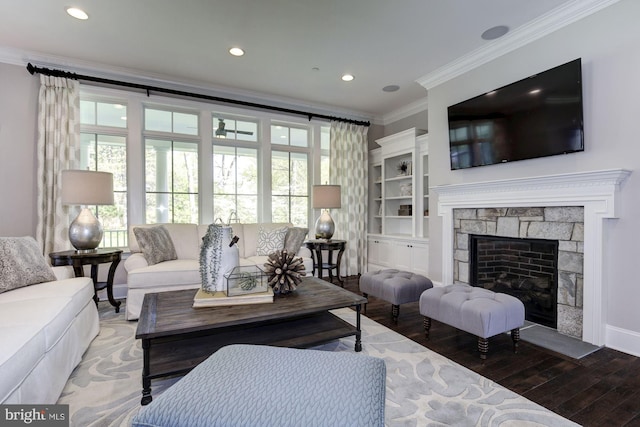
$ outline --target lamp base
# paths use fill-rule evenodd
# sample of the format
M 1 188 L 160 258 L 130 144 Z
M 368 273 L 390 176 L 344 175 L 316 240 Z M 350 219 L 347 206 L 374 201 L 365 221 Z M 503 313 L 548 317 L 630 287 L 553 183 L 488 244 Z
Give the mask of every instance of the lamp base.
M 102 239 L 103 235 L 103 228 L 99 221 L 88 208 L 83 208 L 78 216 L 71 224 L 69 228 L 69 239 L 74 248 L 80 253 L 86 253 L 95 251 Z
M 335 229 L 335 224 L 328 211 L 329 210 L 324 210 L 318 218 L 315 225 L 315 237 L 318 239 L 325 239 L 329 240 L 333 236 Z

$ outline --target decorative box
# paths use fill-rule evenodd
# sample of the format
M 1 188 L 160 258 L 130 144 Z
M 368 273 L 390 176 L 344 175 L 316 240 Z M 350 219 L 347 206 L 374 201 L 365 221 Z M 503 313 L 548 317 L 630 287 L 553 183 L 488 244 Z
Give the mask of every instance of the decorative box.
M 400 205 L 398 211 L 398 215 L 401 216 L 411 216 L 412 214 L 412 205 Z
M 250 266 L 237 266 L 229 273 L 224 275 L 226 282 L 226 292 L 227 296 L 235 296 L 259 293 L 264 293 L 269 290 L 267 277 L 262 269 L 255 265 Z

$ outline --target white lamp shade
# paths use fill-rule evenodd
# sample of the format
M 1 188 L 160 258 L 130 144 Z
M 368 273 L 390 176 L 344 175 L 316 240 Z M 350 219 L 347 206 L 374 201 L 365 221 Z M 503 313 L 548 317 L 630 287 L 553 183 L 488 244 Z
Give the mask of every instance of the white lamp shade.
M 338 185 L 314 185 L 312 191 L 312 203 L 314 209 L 324 209 L 341 208 L 341 187 Z
M 114 203 L 113 184 L 113 174 L 106 172 L 79 170 L 63 170 L 61 175 L 62 181 L 62 204 L 67 205 L 110 205 Z

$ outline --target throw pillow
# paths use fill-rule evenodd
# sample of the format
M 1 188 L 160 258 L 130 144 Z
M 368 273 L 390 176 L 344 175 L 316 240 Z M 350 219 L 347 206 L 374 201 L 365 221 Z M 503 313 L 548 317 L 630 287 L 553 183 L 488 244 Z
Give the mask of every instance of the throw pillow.
M 42 254 L 38 245 L 34 238 L 30 237 L 0 237 L 0 293 L 14 289 L 35 284 L 56 280 L 53 271 Z
M 290 227 L 287 231 L 284 243 L 284 247 L 288 252 L 292 254 L 296 254 L 302 245 L 306 237 L 308 232 L 308 228 L 294 227 Z
M 165 261 L 177 259 L 177 254 L 172 240 L 165 226 L 160 225 L 152 227 L 134 227 L 133 231 L 143 254 L 149 265 L 153 265 Z
M 270 230 L 264 228 L 260 225 L 258 235 L 257 242 L 256 255 L 267 256 L 275 252 L 284 248 L 284 242 L 288 227 L 283 227 Z

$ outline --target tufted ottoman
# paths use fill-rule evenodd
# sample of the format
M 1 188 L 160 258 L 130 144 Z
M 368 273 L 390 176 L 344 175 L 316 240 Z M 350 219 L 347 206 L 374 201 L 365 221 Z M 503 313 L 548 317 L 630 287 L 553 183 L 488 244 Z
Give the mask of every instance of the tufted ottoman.
M 393 321 L 397 322 L 400 304 L 418 301 L 423 292 L 428 289 L 433 287 L 432 281 L 424 276 L 409 272 L 392 269 L 381 270 L 364 273 L 361 277 L 359 283 L 360 290 L 365 298 L 371 295 L 391 303 Z M 365 305 L 365 314 L 366 312 L 366 303 Z
M 142 407 L 132 421 L 132 427 L 167 426 L 212 427 L 257 426 L 265 427 L 298 426 L 384 426 L 386 367 L 382 359 L 360 354 L 274 347 L 259 345 L 230 345 L 220 349 L 152 401 L 148 406 Z
M 427 340 L 429 336 L 429 330 L 433 319 L 478 336 L 478 345 L 481 359 L 485 359 L 488 352 L 488 338 L 511 330 L 511 335 L 514 345 L 514 352 L 517 352 L 519 337 L 519 329 L 524 323 L 525 312 L 523 303 L 518 299 L 512 296 L 464 284 L 455 284 L 444 287 L 439 287 L 426 290 L 421 296 L 419 304 L 420 313 L 424 316 L 424 324 Z

